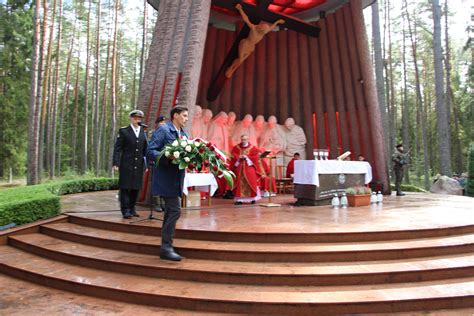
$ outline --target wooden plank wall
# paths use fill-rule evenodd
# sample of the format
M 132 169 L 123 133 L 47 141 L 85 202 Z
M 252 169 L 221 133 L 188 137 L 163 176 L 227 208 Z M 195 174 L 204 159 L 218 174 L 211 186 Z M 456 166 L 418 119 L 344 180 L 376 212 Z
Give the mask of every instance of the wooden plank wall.
M 270 116 L 275 115 L 281 125 L 289 117 L 293 117 L 298 125 L 304 128 L 307 138 L 307 155 L 311 158 L 313 148 L 328 148 L 333 158 L 348 150 L 353 153 L 352 159 L 356 159 L 360 153 L 371 162 L 375 159 L 383 159 L 383 153 L 375 152 L 371 132 L 373 128 L 370 124 L 366 93 L 362 76 L 362 65 L 358 45 L 366 45 L 357 42 L 350 3 L 332 14 L 328 14 L 326 18 L 315 23 L 321 28 L 320 38 L 311 38 L 295 32 L 283 30 L 269 33 L 257 46 L 254 52 L 228 81 L 216 101 L 208 103 L 206 96 L 211 80 L 220 67 L 234 40 L 240 27 L 235 32 L 209 27 L 196 105 L 211 109 L 215 115 L 220 111 L 234 111 L 240 120 L 246 114 Z M 375 178 L 377 178 L 377 168 L 372 164 Z

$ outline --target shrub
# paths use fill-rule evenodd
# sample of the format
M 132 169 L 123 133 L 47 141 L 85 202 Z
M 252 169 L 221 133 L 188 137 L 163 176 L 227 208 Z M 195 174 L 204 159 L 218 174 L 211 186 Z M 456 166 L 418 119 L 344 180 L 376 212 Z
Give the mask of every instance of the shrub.
M 474 144 L 473 142 L 470 146 L 469 153 L 469 157 L 468 176 L 466 188 L 466 195 L 469 196 L 474 197 Z
M 83 192 L 105 190 L 118 188 L 118 180 L 107 178 L 91 178 L 89 179 L 82 179 L 28 186 L 6 189 L 0 191 L 0 226 L 2 226 L 13 223 L 17 225 L 29 223 L 37 220 L 51 217 L 59 214 L 61 210 L 60 201 L 60 195 Z

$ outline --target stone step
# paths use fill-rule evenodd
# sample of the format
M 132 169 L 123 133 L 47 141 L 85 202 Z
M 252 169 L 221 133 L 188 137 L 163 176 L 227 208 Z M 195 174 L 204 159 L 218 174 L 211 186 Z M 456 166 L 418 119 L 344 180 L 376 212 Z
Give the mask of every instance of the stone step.
M 472 253 L 474 249 L 474 234 L 455 236 L 392 241 L 331 243 L 294 243 L 290 244 L 234 242 L 210 241 L 183 239 L 175 239 L 175 248 L 184 256 L 188 258 L 218 260 L 273 262 L 320 262 L 343 261 L 392 260 L 467 253 Z M 40 231 L 47 235 L 74 242 L 107 248 L 155 255 L 159 253 L 160 237 L 121 232 L 111 231 L 68 223 L 42 224 Z
M 265 231 L 257 231 L 207 230 L 178 228 L 176 231 L 176 238 L 216 241 L 250 242 L 255 243 L 296 243 L 339 242 L 348 242 L 381 241 L 424 238 L 439 237 L 466 234 L 474 234 L 474 225 L 460 225 L 458 226 L 451 226 L 431 228 L 424 228 L 404 230 L 375 230 L 371 227 L 367 227 L 367 231 L 342 231 L 311 233 L 305 232 L 293 232 L 283 231 L 279 232 Z M 110 216 L 102 218 L 85 214 L 68 214 L 68 219 L 71 223 L 114 231 L 134 233 L 144 235 L 156 236 L 161 234 L 161 225 L 158 221 L 129 224 L 137 219 L 129 220 L 122 220 L 117 211 L 117 217 L 110 218 Z M 144 217 L 149 212 L 138 212 Z
M 282 314 L 309 314 L 320 313 L 329 314 L 354 313 L 398 312 L 435 309 L 472 307 L 474 303 L 474 277 L 470 276 L 465 278 L 411 283 L 347 286 L 311 286 L 302 288 L 291 286 L 268 286 L 221 284 L 154 278 L 93 269 L 56 261 L 34 255 L 9 246 L 0 246 L 0 271 L 9 275 L 44 285 L 78 293 L 86 293 L 92 296 L 132 303 L 158 306 L 166 308 L 179 308 L 193 310 L 216 312 Z
M 157 255 L 141 254 L 86 245 L 58 239 L 42 234 L 28 234 L 9 237 L 9 245 L 43 257 L 72 264 L 79 264 L 90 268 L 169 279 L 186 280 L 215 283 L 269 285 L 311 286 L 322 285 L 343 285 L 415 282 L 463 277 L 469 275 L 474 275 L 474 254 L 466 254 L 416 259 L 407 259 L 387 261 L 370 261 L 353 263 L 343 262 L 305 263 L 251 262 L 187 259 L 177 263 L 160 260 Z

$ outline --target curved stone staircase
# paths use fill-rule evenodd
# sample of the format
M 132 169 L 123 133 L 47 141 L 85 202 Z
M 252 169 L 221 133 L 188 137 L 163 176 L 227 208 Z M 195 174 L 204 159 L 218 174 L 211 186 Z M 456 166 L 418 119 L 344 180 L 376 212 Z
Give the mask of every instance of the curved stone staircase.
M 177 231 L 175 247 L 186 259 L 178 264 L 158 259 L 160 230 L 157 226 L 131 225 L 125 222 L 114 222 L 78 215 L 70 215 L 57 221 L 42 223 L 38 229 L 12 234 L 7 237 L 7 245 L 0 246 L 0 272 L 29 281 L 63 290 L 131 303 L 144 304 L 176 309 L 228 313 L 303 314 L 377 313 L 466 308 L 474 306 L 474 225 L 433 229 L 378 232 L 330 233 L 281 233 L 204 231 L 182 229 Z

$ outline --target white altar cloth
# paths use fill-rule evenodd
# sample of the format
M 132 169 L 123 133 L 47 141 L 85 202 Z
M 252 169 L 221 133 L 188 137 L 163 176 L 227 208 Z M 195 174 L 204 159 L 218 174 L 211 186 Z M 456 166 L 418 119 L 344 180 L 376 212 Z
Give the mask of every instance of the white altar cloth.
M 297 184 L 303 184 L 319 186 L 319 174 L 365 174 L 365 184 L 371 182 L 372 178 L 372 170 L 370 164 L 364 161 L 350 161 L 328 160 L 295 160 L 294 183 Z
M 197 191 L 209 192 L 210 196 L 213 196 L 218 187 L 217 181 L 212 173 L 186 173 L 184 180 L 183 189 L 183 193 L 188 196 L 188 187 L 195 187 Z M 210 185 L 210 190 L 208 189 Z

